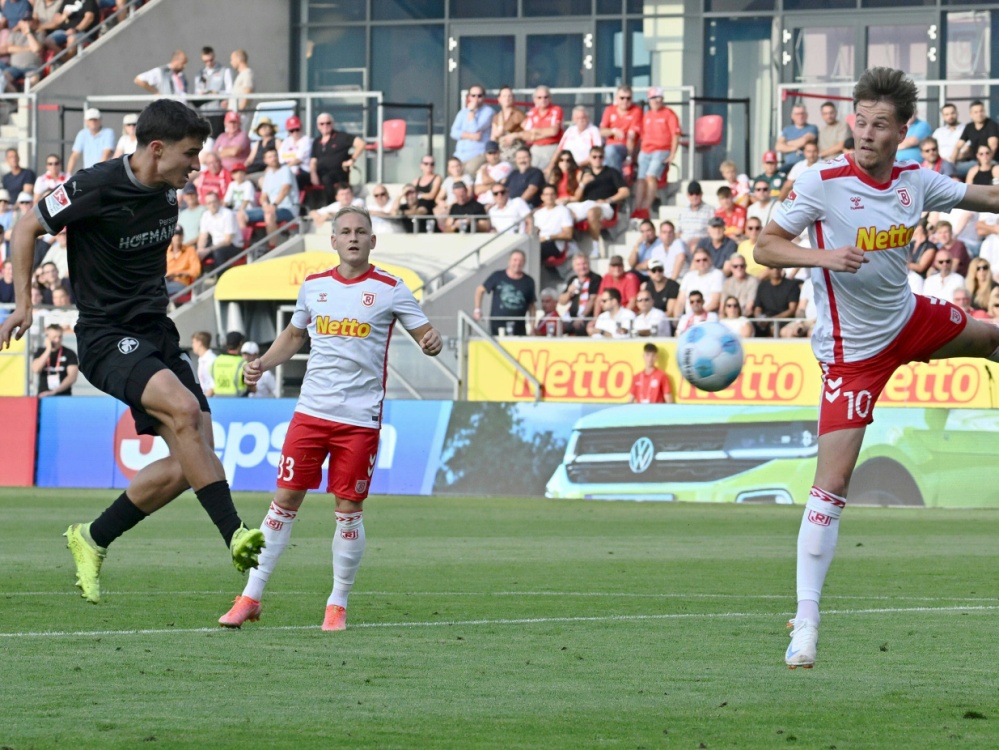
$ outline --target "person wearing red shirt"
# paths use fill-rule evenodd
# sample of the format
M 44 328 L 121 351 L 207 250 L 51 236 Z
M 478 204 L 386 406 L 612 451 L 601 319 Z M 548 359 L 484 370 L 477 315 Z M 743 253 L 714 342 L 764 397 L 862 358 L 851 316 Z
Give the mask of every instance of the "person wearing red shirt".
M 641 133 L 643 117 L 643 111 L 641 107 L 633 103 L 633 92 L 631 86 L 623 85 L 617 88 L 615 103 L 606 107 L 603 112 L 600 124 L 600 133 L 604 137 L 605 155 L 605 165 L 622 172 L 626 158 L 634 156 Z
M 216 152 L 212 151 L 205 154 L 202 159 L 204 168 L 195 182 L 198 191 L 199 201 L 203 206 L 206 202 L 208 194 L 215 193 L 220 196 L 224 196 L 229 185 L 232 181 L 232 174 L 222 166 L 222 161 Z
M 725 223 L 725 236 L 738 240 L 744 238 L 747 215 L 746 209 L 735 204 L 732 190 L 727 186 L 721 186 L 717 192 L 719 207 L 715 212 L 714 216 L 722 218 Z
M 642 139 L 641 148 L 638 158 L 637 189 L 635 211 L 649 209 L 658 191 L 658 182 L 676 158 L 680 135 L 679 121 L 675 113 L 663 103 L 663 90 L 659 87 L 653 87 L 648 90 L 649 109 L 644 115 L 642 125 Z
M 528 113 L 523 123 L 522 137 L 530 146 L 532 157 L 532 166 L 544 169 L 551 163 L 562 134 L 563 111 L 561 107 L 551 104 L 551 94 L 547 86 L 537 86 L 533 96 L 534 106 Z
M 644 370 L 635 375 L 630 394 L 630 403 L 674 403 L 670 381 L 664 371 L 656 367 L 656 362 L 658 355 L 658 347 L 652 343 L 647 343 L 643 348 L 643 356 L 645 364 Z
M 639 289 L 639 279 L 636 274 L 625 272 L 623 258 L 619 255 L 612 255 L 609 260 L 608 272 L 602 279 L 598 292 L 598 296 L 604 291 L 609 288 L 617 289 L 621 295 L 621 306 L 630 309 L 634 310 L 634 298 L 637 294 Z

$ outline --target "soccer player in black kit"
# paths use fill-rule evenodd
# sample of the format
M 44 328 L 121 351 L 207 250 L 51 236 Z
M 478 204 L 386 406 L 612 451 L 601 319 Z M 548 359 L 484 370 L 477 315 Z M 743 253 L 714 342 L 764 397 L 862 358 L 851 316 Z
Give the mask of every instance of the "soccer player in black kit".
M 199 154 L 210 131 L 209 123 L 182 103 L 164 99 L 153 102 L 140 115 L 136 129 L 138 145 L 133 155 L 106 161 L 77 173 L 47 195 L 15 225 L 11 246 L 15 277 L 16 308 L 0 328 L 0 346 L 8 347 L 12 335 L 20 339 L 32 324 L 30 285 L 35 238 L 68 227 L 68 262 L 80 316 L 76 329 L 81 371 L 94 386 L 130 405 L 138 433 L 160 435 L 170 448 L 170 455 L 141 469 L 124 492 L 92 524 L 72 524 L 65 534 L 76 565 L 77 583 L 84 598 L 96 604 L 100 600 L 99 572 L 109 543 L 191 487 L 230 548 L 233 564 L 241 572 L 255 566 L 264 541 L 262 532 L 245 528 L 235 509 L 222 466 L 214 451 L 210 409 L 187 355 L 180 347 L 178 330 L 167 315 L 166 250 L 178 219 L 177 192 L 199 168 Z

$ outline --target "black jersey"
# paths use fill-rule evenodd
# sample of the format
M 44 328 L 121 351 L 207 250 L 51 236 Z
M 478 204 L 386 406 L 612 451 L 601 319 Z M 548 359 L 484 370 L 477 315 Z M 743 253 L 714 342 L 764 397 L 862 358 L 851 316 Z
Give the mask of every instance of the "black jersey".
M 127 156 L 100 163 L 75 174 L 37 203 L 35 209 L 42 226 L 53 235 L 67 226 L 68 266 L 81 323 L 113 323 L 119 325 L 165 315 L 168 303 L 165 283 L 166 251 L 178 219 L 177 192 L 170 187 L 151 187 L 141 184 L 134 175 Z

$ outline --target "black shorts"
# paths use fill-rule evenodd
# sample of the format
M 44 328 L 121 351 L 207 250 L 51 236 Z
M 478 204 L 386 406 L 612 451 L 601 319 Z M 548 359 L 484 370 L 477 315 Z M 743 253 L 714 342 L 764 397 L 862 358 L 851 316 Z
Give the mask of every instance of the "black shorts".
M 141 404 L 141 396 L 150 379 L 160 370 L 169 369 L 197 399 L 202 411 L 210 414 L 210 408 L 203 391 L 197 380 L 190 357 L 180 348 L 179 334 L 172 320 L 164 317 L 147 324 L 123 327 L 109 325 L 80 323 L 76 328 L 80 371 L 94 386 L 128 405 L 135 420 L 137 433 L 155 435 L 158 420 L 145 412 Z

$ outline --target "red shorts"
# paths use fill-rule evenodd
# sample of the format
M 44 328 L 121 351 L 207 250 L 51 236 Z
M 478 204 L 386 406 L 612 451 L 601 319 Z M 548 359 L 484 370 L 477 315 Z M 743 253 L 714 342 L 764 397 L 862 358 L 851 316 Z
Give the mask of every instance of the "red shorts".
M 823 370 L 823 389 L 819 412 L 819 435 L 843 429 L 862 427 L 872 423 L 875 403 L 894 372 L 901 365 L 912 361 L 927 362 L 932 354 L 961 333 L 967 324 L 966 314 L 953 304 L 935 298 L 916 295 L 916 303 L 912 316 L 891 344 L 878 354 L 865 360 L 847 363 L 820 363 Z
M 379 441 L 379 430 L 321 419 L 295 411 L 287 432 L 279 461 L 277 483 L 279 488 L 301 491 L 318 488 L 321 483 L 323 462 L 330 456 L 327 491 L 338 497 L 357 502 L 363 501 L 367 497 L 376 459 Z

